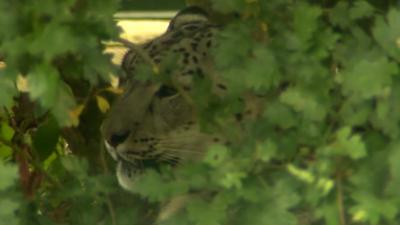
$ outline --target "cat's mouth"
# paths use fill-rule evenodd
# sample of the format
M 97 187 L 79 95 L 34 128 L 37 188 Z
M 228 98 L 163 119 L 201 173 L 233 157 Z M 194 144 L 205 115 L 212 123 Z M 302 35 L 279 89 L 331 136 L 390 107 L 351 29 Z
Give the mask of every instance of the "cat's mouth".
M 128 167 L 131 169 L 135 170 L 135 173 L 141 173 L 146 170 L 149 169 L 153 169 L 159 172 L 161 171 L 162 167 L 169 166 L 174 167 L 179 164 L 179 159 L 178 157 L 172 158 L 171 157 L 167 158 L 163 157 L 162 153 L 161 155 L 156 156 L 131 160 L 127 160 L 120 156 L 118 156 L 118 160 L 117 161 L 121 162 L 124 167 Z

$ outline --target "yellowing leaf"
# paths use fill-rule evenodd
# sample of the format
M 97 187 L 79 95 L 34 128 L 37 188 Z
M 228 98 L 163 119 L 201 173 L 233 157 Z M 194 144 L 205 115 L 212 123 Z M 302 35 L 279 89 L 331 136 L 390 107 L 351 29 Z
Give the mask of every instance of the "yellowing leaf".
M 119 77 L 116 76 L 112 74 L 108 75 L 110 76 L 110 83 L 112 87 L 117 88 L 119 85 Z
M 104 97 L 97 95 L 96 98 L 98 107 L 100 110 L 100 111 L 104 113 L 108 111 L 110 107 L 109 103 L 108 102 Z
M 82 104 L 78 106 L 74 109 L 70 111 L 69 110 L 69 114 L 71 121 L 71 125 L 74 126 L 78 126 L 79 124 L 79 117 L 83 110 L 85 106 L 85 105 Z
M 287 168 L 289 172 L 290 173 L 299 179 L 307 183 L 313 183 L 315 180 L 315 176 L 309 171 L 302 169 L 299 168 L 291 164 L 290 163 L 287 167 Z
M 361 222 L 365 221 L 365 220 L 367 216 L 367 212 L 364 210 L 358 210 L 353 214 L 352 219 L 353 221 L 357 222 Z
M 22 76 L 23 75 L 18 75 L 17 77 L 16 84 L 18 91 L 23 92 L 28 92 L 29 90 L 29 86 L 28 79 Z
M 121 94 L 124 92 L 123 88 L 111 86 L 105 89 L 105 90 L 112 93 L 120 95 Z

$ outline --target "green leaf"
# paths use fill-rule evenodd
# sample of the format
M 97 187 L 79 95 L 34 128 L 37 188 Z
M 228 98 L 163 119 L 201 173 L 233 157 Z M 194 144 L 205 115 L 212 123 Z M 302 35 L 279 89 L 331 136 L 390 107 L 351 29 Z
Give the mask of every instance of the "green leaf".
M 79 116 L 80 114 L 76 115 L 75 113 L 74 115 L 75 104 L 76 106 L 75 100 L 70 87 L 65 83 L 61 82 L 58 90 L 58 94 L 57 96 L 58 100 L 54 106 L 51 109 L 52 114 L 55 118 L 59 124 L 60 127 L 73 125 L 74 123 L 75 116 Z M 82 108 L 83 111 L 83 107 L 79 107 Z
M 247 175 L 245 172 L 239 171 L 229 171 L 231 172 L 227 172 L 222 176 L 220 181 L 221 185 L 227 189 L 234 188 L 240 189 L 243 185 L 242 186 L 243 179 L 247 177 Z
M 0 106 L 8 108 L 12 108 L 11 107 L 13 104 L 14 103 L 13 98 L 17 94 L 17 90 L 15 84 L 13 80 L 5 76 L 5 75 L 0 68 Z
M 253 44 L 252 39 L 250 35 L 251 31 L 250 29 L 252 24 L 240 23 L 234 23 L 229 25 L 221 32 L 216 37 L 219 44 L 214 50 L 213 54 L 215 59 L 217 68 L 220 69 L 231 69 L 236 67 L 237 69 L 241 68 L 248 59 L 247 57 L 250 50 Z M 233 78 L 222 74 L 225 79 Z
M 5 159 L 11 156 L 12 156 L 12 152 L 13 152 L 12 148 L 6 145 L 4 145 L 0 143 L 0 160 Z
M 387 15 L 386 22 L 383 17 L 378 17 L 375 22 L 373 29 L 373 35 L 376 40 L 379 44 L 390 56 L 396 58 L 394 59 L 400 60 L 400 30 L 398 29 L 400 26 L 400 11 L 395 9 L 391 9 Z
M 11 140 L 13 137 L 15 132 L 14 129 L 5 122 L 0 122 L 0 136 L 1 136 L 3 140 L 7 141 L 11 141 Z
M 204 162 L 214 167 L 217 167 L 221 165 L 227 158 L 229 154 L 229 150 L 226 146 L 220 145 L 215 145 L 211 146 L 207 153 L 207 154 L 204 159 Z
M 263 199 L 262 203 L 258 204 L 252 204 L 242 207 L 242 211 L 237 213 L 241 215 L 239 224 L 248 224 L 271 225 L 293 225 L 297 224 L 297 219 L 295 215 L 289 209 L 294 206 L 298 203 L 300 199 L 298 195 L 294 192 L 290 183 L 292 183 L 282 178 L 278 183 L 271 187 L 266 187 L 263 192 L 259 193 L 259 198 Z
M 308 47 L 308 43 L 311 39 L 314 33 L 318 30 L 319 18 L 321 16 L 322 12 L 321 8 L 301 2 L 298 5 L 297 3 L 293 13 L 294 14 L 293 23 L 293 27 L 294 31 L 293 35 L 297 35 L 295 37 L 299 39 L 300 42 L 298 47 L 302 49 Z
M 223 199 L 222 201 L 216 197 L 210 202 L 203 199 L 197 198 L 193 198 L 189 200 L 187 208 L 188 214 L 189 219 L 195 223 L 193 224 L 200 225 L 219 225 L 225 219 L 226 213 L 226 208 L 227 200 Z
M 352 98 L 357 101 L 369 99 L 375 96 L 385 95 L 386 90 L 392 83 L 392 75 L 396 74 L 399 71 L 395 63 L 389 62 L 387 58 L 382 57 L 371 61 L 365 60 L 361 60 L 352 67 L 350 68 L 346 68 L 343 73 L 339 73 L 337 80 L 342 86 L 343 94 Z
M 277 101 L 274 101 L 267 104 L 266 103 L 266 108 L 263 116 L 271 123 L 280 127 L 284 129 L 288 129 L 296 125 L 297 124 L 295 112 L 290 109 L 287 105 Z
M 9 198 L 5 197 L 7 198 L 1 198 L 0 201 L 0 219 L 5 222 L 6 220 L 8 225 L 19 225 L 20 223 L 20 219 L 17 215 L 17 210 L 20 209 L 20 203 L 17 202 L 13 199 Z M 0 188 L 1 190 L 1 186 Z
M 245 4 L 245 2 L 241 0 L 213 0 L 215 1 L 211 1 L 213 9 L 222 13 L 226 13 L 224 14 L 240 11 L 244 8 Z
M 353 20 L 369 17 L 373 14 L 375 10 L 373 6 L 368 3 L 369 2 L 362 0 L 358 0 L 360 1 L 356 1 L 353 6 L 350 10 L 350 18 Z
M 31 44 L 30 47 L 30 52 L 36 55 L 42 55 L 46 62 L 50 62 L 53 58 L 59 55 L 66 53 L 72 53 L 78 49 L 77 37 L 75 37 L 71 28 L 63 24 L 61 24 L 57 21 L 46 25 L 46 26 L 43 30 L 36 33 L 37 36 Z
M 3 191 L 8 188 L 14 185 L 16 180 L 18 177 L 17 169 L 14 165 L 8 164 L 6 164 L 2 161 L 0 161 L 0 178 L 1 176 L 0 183 L 0 191 Z
M 272 52 L 265 48 L 260 47 L 254 50 L 254 58 L 247 65 L 246 71 L 245 82 L 246 86 L 255 90 L 264 89 L 268 89 L 274 86 L 277 86 L 280 76 L 277 66 L 277 62 Z M 262 67 L 259 65 L 264 65 Z
M 301 112 L 306 119 L 313 121 L 322 121 L 325 117 L 327 113 L 325 109 L 311 93 L 308 93 L 308 91 L 297 88 L 288 88 L 280 95 L 279 100 L 284 103 L 292 107 L 294 111 Z
M 326 224 L 327 225 L 336 225 L 340 224 L 339 212 L 338 208 L 337 203 L 336 201 L 325 201 L 324 204 L 316 208 L 316 217 L 319 218 L 323 218 Z
M 264 162 L 268 162 L 276 155 L 278 148 L 277 150 L 277 146 L 272 140 L 268 139 L 268 140 L 263 142 L 256 147 L 257 154 L 259 159 Z
M 77 177 L 79 179 L 87 179 L 88 163 L 86 160 L 79 158 L 75 156 L 66 156 L 60 158 L 61 163 L 65 169 L 67 171 L 72 175 L 75 177 Z
M 330 145 L 325 147 L 320 151 L 324 153 L 324 154 L 333 155 L 342 155 L 347 156 L 354 160 L 356 160 L 364 157 L 367 156 L 367 153 L 365 145 L 360 135 L 356 134 L 352 134 L 351 128 L 349 127 L 343 127 L 336 132 L 336 141 L 334 142 Z
M 353 219 L 357 222 L 368 222 L 373 225 L 380 224 L 381 218 L 386 218 L 389 222 L 394 220 L 399 209 L 396 203 L 390 199 L 382 199 L 382 197 L 373 196 L 369 193 L 356 192 L 352 194 L 352 198 L 356 201 L 356 205 L 351 208 L 350 210 L 353 215 Z
M 329 15 L 329 18 L 332 24 L 340 27 L 345 28 L 350 26 L 352 21 L 351 20 L 349 14 L 350 16 L 349 9 L 349 3 L 346 1 L 338 1 L 338 2 L 332 9 Z
M 52 152 L 56 150 L 56 146 L 58 142 L 59 132 L 59 128 L 56 120 L 52 118 L 51 118 L 41 125 L 33 136 L 33 145 L 37 152 L 38 152 L 40 160 L 44 161 L 50 156 Z
M 41 103 L 43 107 L 48 108 L 53 107 L 56 103 L 58 99 L 58 91 L 60 83 L 58 71 L 52 66 L 47 64 L 41 64 L 36 66 L 32 72 L 28 75 L 28 79 L 29 91 L 30 96 L 33 100 L 37 100 Z
M 165 183 L 160 175 L 160 174 L 153 170 L 147 170 L 144 175 L 140 176 L 140 177 L 136 182 L 134 191 L 142 196 L 146 197 L 149 201 L 153 202 L 162 201 L 166 199 L 170 196 L 168 191 L 167 191 L 165 187 L 166 187 Z M 164 187 L 161 190 L 160 187 Z
M 337 143 L 341 146 L 338 148 L 341 148 L 344 154 L 348 154 L 352 159 L 358 159 L 366 156 L 367 154 L 365 147 L 365 145 L 362 140 L 360 135 L 355 134 L 351 135 L 351 129 L 348 127 L 344 127 L 337 132 Z

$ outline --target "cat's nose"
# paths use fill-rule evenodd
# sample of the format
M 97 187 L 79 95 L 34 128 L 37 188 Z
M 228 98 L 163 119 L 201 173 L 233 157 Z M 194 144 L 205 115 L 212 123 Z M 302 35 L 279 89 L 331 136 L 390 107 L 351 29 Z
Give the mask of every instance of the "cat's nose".
M 111 134 L 109 138 L 107 140 L 108 144 L 115 148 L 122 143 L 127 139 L 129 135 L 129 131 L 125 131 L 127 132 L 123 132 L 115 133 Z

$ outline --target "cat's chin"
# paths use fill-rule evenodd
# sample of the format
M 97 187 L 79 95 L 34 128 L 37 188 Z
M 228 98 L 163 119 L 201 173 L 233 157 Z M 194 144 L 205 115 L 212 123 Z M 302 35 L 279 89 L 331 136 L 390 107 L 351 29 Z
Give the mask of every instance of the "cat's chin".
M 135 185 L 135 181 L 137 180 L 137 176 L 140 174 L 135 174 L 135 171 L 133 167 L 129 167 L 129 165 L 126 165 L 126 163 L 119 161 L 117 165 L 116 171 L 117 179 L 121 187 L 129 191 L 134 191 Z

